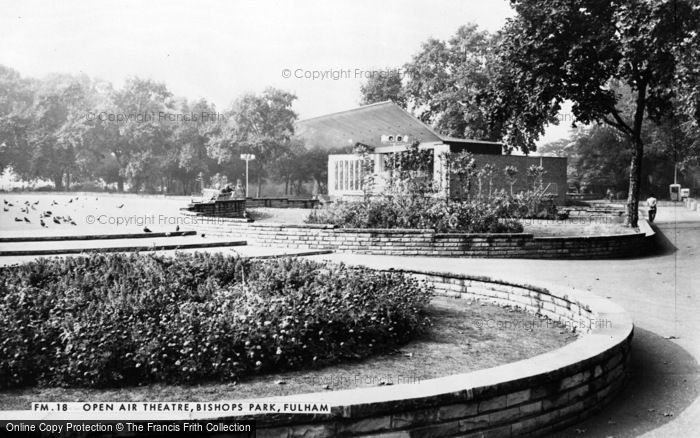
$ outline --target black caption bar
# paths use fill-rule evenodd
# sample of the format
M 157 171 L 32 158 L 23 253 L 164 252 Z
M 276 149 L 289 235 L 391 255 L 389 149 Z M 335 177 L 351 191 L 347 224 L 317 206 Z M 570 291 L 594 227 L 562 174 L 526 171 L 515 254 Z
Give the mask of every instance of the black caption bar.
M 134 421 L 130 420 L 120 421 L 109 420 L 105 421 L 55 420 L 46 421 L 32 420 L 13 421 L 5 420 L 0 421 L 0 435 L 10 437 L 40 437 L 44 438 L 89 437 L 109 437 L 122 436 L 137 437 L 141 436 L 156 437 L 201 437 L 214 436 L 219 437 L 256 438 L 256 426 L 254 421 L 238 421 L 234 419 L 220 420 L 212 420 Z

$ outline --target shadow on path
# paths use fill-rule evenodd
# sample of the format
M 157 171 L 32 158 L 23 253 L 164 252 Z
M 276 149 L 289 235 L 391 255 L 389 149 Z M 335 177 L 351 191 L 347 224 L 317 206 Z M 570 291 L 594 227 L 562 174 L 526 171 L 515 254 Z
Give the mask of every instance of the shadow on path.
M 626 385 L 613 402 L 589 419 L 550 435 L 550 437 L 613 437 L 617 438 L 636 437 L 672 421 L 700 395 L 700 366 L 690 354 L 672 341 L 645 330 L 635 327 L 630 370 L 630 377 Z
M 674 244 L 662 231 L 657 224 L 651 223 L 650 224 L 655 233 L 653 240 L 654 244 L 651 255 L 655 256 L 660 255 L 666 255 L 671 254 L 677 250 L 677 248 Z

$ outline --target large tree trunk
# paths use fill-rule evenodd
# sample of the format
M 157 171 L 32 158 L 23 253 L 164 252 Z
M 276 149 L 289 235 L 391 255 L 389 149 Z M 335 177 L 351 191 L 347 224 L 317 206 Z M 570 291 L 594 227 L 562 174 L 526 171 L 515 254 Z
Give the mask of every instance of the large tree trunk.
M 120 176 L 119 176 L 117 180 L 118 188 L 118 192 L 122 193 L 123 191 L 124 193 L 124 178 Z
M 632 160 L 630 165 L 629 186 L 627 205 L 627 211 L 628 215 L 627 220 L 627 224 L 632 227 L 638 227 L 638 215 L 640 191 L 643 150 L 643 143 L 640 137 L 633 140 Z
M 53 177 L 53 181 L 55 186 L 55 190 L 58 191 L 62 191 L 63 189 L 63 176 L 62 174 L 60 175 L 56 175 Z
M 259 198 L 261 197 L 261 175 L 259 172 L 256 179 L 257 179 L 256 197 Z

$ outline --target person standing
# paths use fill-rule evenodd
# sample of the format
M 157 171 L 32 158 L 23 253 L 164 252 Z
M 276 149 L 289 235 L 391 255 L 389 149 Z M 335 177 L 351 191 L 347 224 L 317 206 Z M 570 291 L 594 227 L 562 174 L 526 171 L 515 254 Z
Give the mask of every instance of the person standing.
M 648 216 L 649 222 L 653 223 L 654 220 L 656 215 L 657 209 L 657 200 L 654 195 L 652 193 L 646 201 L 648 208 Z
M 614 199 L 614 195 L 612 189 L 608 188 L 606 193 L 606 197 L 610 203 L 612 203 Z

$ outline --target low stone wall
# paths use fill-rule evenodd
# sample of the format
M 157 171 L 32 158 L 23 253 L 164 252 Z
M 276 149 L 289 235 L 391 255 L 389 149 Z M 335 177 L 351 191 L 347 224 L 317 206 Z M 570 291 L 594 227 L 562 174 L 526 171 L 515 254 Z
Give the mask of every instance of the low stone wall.
M 246 199 L 227 199 L 225 200 L 217 200 L 210 202 L 198 202 L 190 204 L 187 208 L 180 210 L 192 214 L 216 217 L 242 218 L 245 216 L 246 204 Z
M 319 200 L 315 199 L 300 199 L 278 198 L 247 198 L 247 208 L 258 208 L 262 207 L 271 208 L 302 208 L 309 209 L 313 208 L 319 204 Z
M 331 406 L 331 415 L 262 415 L 241 417 L 257 421 L 257 437 L 383 437 L 387 438 L 418 437 L 506 437 L 542 435 L 582 420 L 606 405 L 618 392 L 626 381 L 633 330 L 631 319 L 623 309 L 606 299 L 572 289 L 546 288 L 494 280 L 488 278 L 413 271 L 409 273 L 433 284 L 437 293 L 459 298 L 489 301 L 501 305 L 517 306 L 531 312 L 542 315 L 576 329 L 581 334 L 577 340 L 559 349 L 528 359 L 489 369 L 407 384 L 279 397 L 245 401 L 253 403 L 326 403 Z
M 245 239 L 250 245 L 305 249 L 316 249 L 379 255 L 468 257 L 535 258 L 617 258 L 644 255 L 651 247 L 651 234 L 643 232 L 632 234 L 583 237 L 538 237 L 525 233 L 481 234 L 436 233 L 431 230 L 390 229 L 353 229 L 337 228 L 331 225 L 297 225 L 249 222 L 242 220 L 221 218 L 215 222 L 198 221 L 190 216 L 187 223 L 197 230 L 212 235 L 222 235 Z

